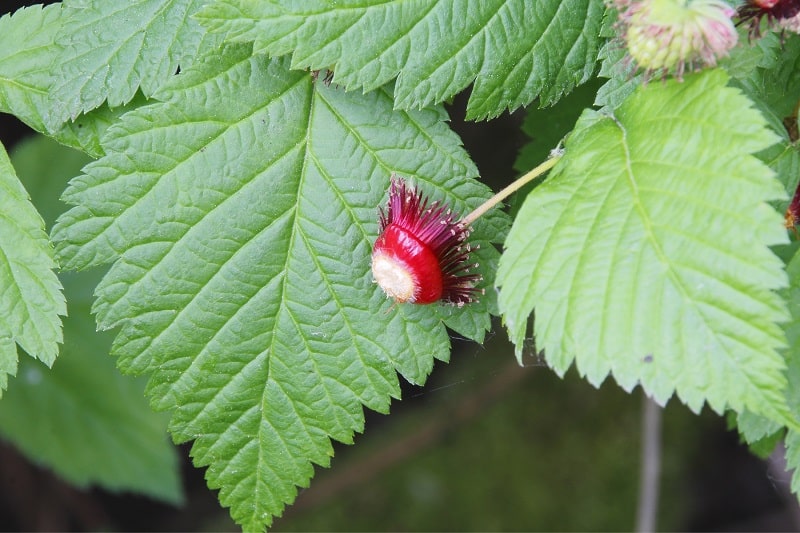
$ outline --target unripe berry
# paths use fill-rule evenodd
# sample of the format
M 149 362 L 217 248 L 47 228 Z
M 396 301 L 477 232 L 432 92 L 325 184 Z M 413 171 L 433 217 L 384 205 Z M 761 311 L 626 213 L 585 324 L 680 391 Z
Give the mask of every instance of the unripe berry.
M 712 66 L 736 44 L 738 37 L 731 18 L 735 11 L 721 0 L 615 0 L 614 4 L 620 13 L 618 28 L 630 55 L 637 65 L 648 73 L 675 74 L 680 79 L 687 67 L 695 68 L 703 64 Z

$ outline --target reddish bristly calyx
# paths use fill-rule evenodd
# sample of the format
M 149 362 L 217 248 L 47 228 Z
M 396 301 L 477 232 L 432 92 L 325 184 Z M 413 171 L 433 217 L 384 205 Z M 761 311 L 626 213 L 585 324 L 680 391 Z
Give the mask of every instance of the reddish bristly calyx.
M 473 286 L 483 278 L 477 274 L 469 274 L 470 270 L 478 265 L 469 262 L 470 251 L 477 248 L 466 243 L 471 228 L 457 221 L 458 217 L 446 206 L 436 202 L 430 202 L 415 189 L 408 186 L 403 179 L 392 175 L 387 210 L 381 209 L 379 219 L 381 232 L 373 248 L 372 269 L 374 279 L 387 295 L 399 303 L 427 304 L 442 301 L 460 306 L 475 301 L 481 291 Z

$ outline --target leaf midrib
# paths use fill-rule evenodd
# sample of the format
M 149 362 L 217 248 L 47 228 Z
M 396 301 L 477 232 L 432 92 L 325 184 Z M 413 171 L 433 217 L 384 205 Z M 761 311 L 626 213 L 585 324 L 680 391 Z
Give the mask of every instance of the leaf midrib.
M 698 316 L 703 318 L 703 327 L 714 339 L 720 353 L 726 359 L 727 367 L 738 374 L 740 379 L 748 386 L 746 397 L 742 400 L 745 407 L 752 402 L 748 400 L 747 396 L 757 395 L 765 405 L 773 407 L 773 400 L 767 397 L 760 388 L 752 386 L 752 380 L 749 374 L 745 373 L 731 356 L 716 331 L 708 326 L 708 319 L 703 310 L 698 307 L 697 303 L 687 290 L 661 246 L 654 233 L 652 223 L 641 201 L 633 168 L 627 129 L 617 118 L 612 116 L 610 118 L 620 131 L 620 144 L 624 151 L 625 163 L 625 177 L 631 192 L 634 208 L 638 213 L 648 240 L 660 263 L 665 267 L 667 275 L 675 288 L 679 291 L 684 301 Z M 774 413 L 780 419 L 785 418 L 786 414 L 775 409 Z

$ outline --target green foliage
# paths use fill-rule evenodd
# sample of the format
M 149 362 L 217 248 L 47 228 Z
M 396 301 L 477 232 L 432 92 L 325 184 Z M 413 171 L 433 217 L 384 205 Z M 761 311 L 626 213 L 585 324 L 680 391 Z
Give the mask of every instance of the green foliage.
M 748 409 L 787 424 L 789 417 L 782 391 L 786 384 L 783 358 L 775 351 L 786 345 L 778 322 L 786 319 L 785 307 L 775 291 L 787 283 L 782 264 L 766 246 L 786 242 L 779 215 L 763 202 L 785 196 L 783 189 L 752 153 L 770 146 L 776 139 L 738 91 L 726 88 L 727 76 L 719 70 L 689 77 L 684 83 L 669 82 L 640 89 L 610 117 L 586 111 L 566 144 L 566 155 L 552 176 L 530 194 L 509 235 L 498 273 L 501 312 L 520 353 L 532 307 L 536 305 L 535 337 L 551 366 L 561 374 L 574 362 L 591 383 L 600 384 L 610 372 L 627 391 L 638 384 L 662 403 L 675 392 L 695 412 L 706 402 L 716 411 Z M 736 113 L 735 124 L 726 119 Z
M 500 311 L 519 355 L 528 339 L 531 314 L 537 348 L 560 376 L 572 365 L 595 386 L 611 375 L 627 391 L 639 384 L 662 404 L 674 394 L 696 412 L 706 403 L 716 411 L 735 410 L 740 431 L 750 442 L 788 430 L 788 454 L 795 458 L 798 425 L 795 287 L 800 279 L 780 216 L 800 178 L 800 160 L 790 133 L 800 84 L 800 37 L 743 40 L 717 70 L 642 85 L 615 34 L 614 17 L 599 0 L 383 1 L 134 0 L 66 0 L 60 5 L 27 8 L 0 19 L 0 111 L 14 114 L 33 128 L 97 158 L 69 183 L 52 236 L 62 268 L 78 270 L 107 266 L 92 307 L 100 330 L 118 329 L 111 351 L 123 373 L 146 375 L 151 406 L 170 413 L 170 429 L 176 442 L 194 441 L 192 455 L 237 521 L 247 530 L 263 530 L 311 479 L 315 465 L 329 465 L 333 439 L 350 444 L 364 426 L 363 406 L 384 413 L 399 393 L 398 373 L 411 383 L 424 383 L 436 360 L 449 360 L 449 329 L 481 343 Z M 391 304 L 372 281 L 369 255 L 378 231 L 377 214 L 393 172 L 410 179 L 428 195 L 465 215 L 490 196 L 440 105 L 471 85 L 467 118 L 484 119 L 531 104 L 562 107 L 530 114 L 524 129 L 533 140 L 520 154 L 522 172 L 539 163 L 574 125 L 554 173 L 529 193 L 509 233 L 509 218 L 495 209 L 473 223 L 484 296 L 479 303 L 460 307 Z M 62 464 L 48 448 L 29 452 L 74 481 L 140 489 L 173 502 L 179 499 L 168 452 L 157 444 L 161 419 L 141 416 L 140 382 L 109 375 L 108 336 L 73 346 L 71 339 L 87 336 L 88 286 L 94 282 L 82 273 L 67 286 L 72 309 L 62 365 L 51 373 L 28 364 L 6 413 L 30 411 L 46 399 L 65 407 L 51 427 L 77 439 L 76 420 L 98 425 L 93 439 L 131 459 L 118 471 L 87 473 L 86 449 L 75 451 L 73 465 Z M 4 318 L 0 340 L 0 386 L 17 368 L 16 344 L 50 365 L 56 354 L 64 305 L 44 229 L 4 152 L 0 150 L 0 178 L 6 186 L 0 241 Z M 22 423 L 11 430 L 22 447 L 47 437 Z M 156 450 L 136 468 L 131 448 Z M 311 75 L 308 70 L 331 70 L 333 85 Z M 94 412 L 91 406 L 110 396 L 108 411 Z M 0 412 L 6 428 L 24 419 Z M 106 431 L 115 420 L 126 429 L 115 434 Z M 603 111 L 580 110 L 593 101 Z
M 60 50 L 52 83 L 52 93 L 57 99 L 57 104 L 50 107 L 46 120 L 49 129 L 56 130 L 68 119 L 74 119 L 81 113 L 97 108 L 105 101 L 113 108 L 128 103 L 140 88 L 145 96 L 151 96 L 161 84 L 176 73 L 178 66 L 188 67 L 200 48 L 204 33 L 192 16 L 207 0 L 137 0 L 120 4 L 90 0 L 66 0 L 63 4 L 62 24 L 54 42 Z
M 313 463 L 327 466 L 332 450 L 329 438 L 352 443 L 353 432 L 363 430 L 362 405 L 386 413 L 391 398 L 400 395 L 395 369 L 411 382 L 423 383 L 436 358 L 447 360 L 450 343 L 443 324 L 453 322 L 461 334 L 480 339 L 489 324 L 486 303 L 458 310 L 408 306 L 392 307 L 370 278 L 370 244 L 377 232 L 376 207 L 384 197 L 391 171 L 414 178 L 432 196 L 450 201 L 459 211 L 475 207 L 490 191 L 470 178 L 477 172 L 446 125 L 441 108 L 415 112 L 392 111 L 392 93 L 382 90 L 362 96 L 314 83 L 308 73 L 288 71 L 285 62 L 251 54 L 249 46 L 232 46 L 178 76 L 155 96 L 162 101 L 130 112 L 104 138 L 105 157 L 92 164 L 68 188 L 63 199 L 77 206 L 62 216 L 53 231 L 64 266 L 78 269 L 116 261 L 98 288 L 95 309 L 101 329 L 122 326 L 114 348 L 124 372 L 153 372 L 148 388 L 158 409 L 174 409 L 171 430 L 177 441 L 195 440 L 192 453 L 198 466 L 208 466 L 209 485 L 221 488 L 220 499 L 246 529 L 260 529 L 310 481 Z M 497 260 L 489 236 L 502 233 L 506 218 L 498 213 L 475 225 L 487 267 Z M 406 147 L 385 149 L 387 138 Z
M 54 272 L 55 265 L 52 249 L 46 234 L 43 221 L 33 205 L 26 191 L 18 179 L 4 148 L 0 145 L 0 231 L 0 314 L 3 318 L 0 322 L 0 394 L 7 385 L 7 375 L 16 375 L 18 360 L 17 345 L 31 356 L 51 366 L 56 358 L 62 335 L 60 315 L 66 315 L 66 307 L 61 285 Z
M 795 418 L 800 417 L 800 253 L 796 252 L 787 265 L 787 271 L 790 281 L 790 286 L 784 292 L 791 317 L 785 328 L 789 345 L 788 356 L 788 376 L 787 401 Z M 785 441 L 787 466 L 794 471 L 792 476 L 791 491 L 800 495 L 800 433 L 796 428 L 792 428 L 787 431 Z
M 291 68 L 334 69 L 334 82 L 351 89 L 374 90 L 396 78 L 395 103 L 403 109 L 419 108 L 447 100 L 475 82 L 466 115 L 471 119 L 490 118 L 528 104 L 538 97 L 542 106 L 550 105 L 576 86 L 588 80 L 594 69 L 594 61 L 599 45 L 598 31 L 604 9 L 601 2 L 590 0 L 539 1 L 519 0 L 495 0 L 479 2 L 464 0 L 437 0 L 370 2 L 366 0 L 349 0 L 332 5 L 324 1 L 288 0 L 267 3 L 250 0 L 222 0 L 209 4 L 198 16 L 211 31 L 223 33 L 229 39 L 254 43 L 255 50 L 277 56 L 292 53 Z
M 51 81 L 51 65 L 57 52 L 54 42 L 56 33 L 60 27 L 61 17 L 61 8 L 58 4 L 46 7 L 36 6 L 21 9 L 13 15 L 7 15 L 0 18 L 0 111 L 13 114 L 36 130 L 43 131 L 46 112 L 51 106 L 49 88 Z
M 122 376 L 115 368 L 114 360 L 108 355 L 113 336 L 108 333 L 98 334 L 90 311 L 93 289 L 101 277 L 99 272 L 62 275 L 69 306 L 69 316 L 64 319 L 64 343 L 58 360 L 50 372 L 29 358 L 20 362 L 18 376 L 11 384 L 0 405 L 0 434 L 36 461 L 51 468 L 69 482 L 82 487 L 96 484 L 111 490 L 129 490 L 174 503 L 181 502 L 182 494 L 176 452 L 166 436 L 167 417 L 152 412 L 143 394 L 146 380 Z M 56 200 L 68 181 L 89 159 L 83 154 L 60 146 L 47 138 L 37 138 L 15 149 L 12 158 L 25 184 L 34 194 L 33 201 L 50 224 L 64 207 Z M 60 161 L 57 167 L 51 161 Z

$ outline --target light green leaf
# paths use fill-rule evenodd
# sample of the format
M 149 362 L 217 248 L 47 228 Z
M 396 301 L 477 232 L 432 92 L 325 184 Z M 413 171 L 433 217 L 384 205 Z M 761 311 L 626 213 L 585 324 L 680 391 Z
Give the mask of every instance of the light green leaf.
M 780 323 L 788 317 L 785 306 L 775 290 L 787 285 L 782 263 L 767 246 L 787 242 L 781 216 L 764 202 L 786 197 L 782 187 L 766 166 L 750 155 L 778 140 L 739 91 L 725 86 L 728 79 L 722 70 L 688 76 L 684 83 L 670 81 L 641 88 L 611 116 L 586 111 L 566 144 L 566 154 L 547 181 L 532 191 L 509 235 L 498 273 L 501 312 L 518 350 L 522 348 L 530 313 L 536 305 L 535 336 L 550 365 L 562 375 L 575 360 L 578 371 L 597 385 L 611 373 L 626 391 L 639 384 L 658 401 L 664 403 L 674 393 L 695 412 L 706 402 L 716 411 L 746 409 L 784 423 L 791 423 L 783 393 L 786 382 L 783 358 L 776 352 L 786 345 Z
M 90 311 L 93 290 L 102 275 L 98 272 L 62 275 L 69 307 L 69 316 L 64 319 L 64 343 L 58 360 L 50 371 L 31 359 L 20 361 L 19 378 L 13 382 L 0 404 L 0 433 L 34 461 L 52 469 L 64 479 L 77 486 L 99 485 L 107 489 L 139 492 L 170 503 L 179 503 L 182 499 L 179 465 L 175 448 L 169 441 L 166 431 L 168 417 L 152 412 L 144 395 L 145 379 L 121 376 L 109 354 L 113 336 L 108 333 L 97 333 Z M 51 224 L 64 207 L 57 199 L 67 183 L 89 160 L 87 156 L 59 145 L 44 137 L 36 137 L 19 145 L 12 154 L 13 161 L 47 223 Z
M 65 0 L 62 29 L 57 36 L 57 43 L 63 50 L 56 65 L 51 93 L 58 101 L 45 118 L 49 130 L 55 131 L 66 121 L 98 107 L 105 101 L 113 108 L 128 103 L 139 88 L 148 98 L 180 68 L 188 68 L 202 43 L 204 32 L 192 16 L 208 0 L 134 0 L 122 3 L 103 0 Z
M 476 2 L 465 0 L 395 0 L 376 3 L 365 0 L 350 0 L 334 3 L 318 0 L 286 0 L 275 2 L 262 2 L 254 0 L 222 0 L 209 4 L 197 17 L 214 32 L 225 32 L 229 39 L 254 42 L 255 49 L 276 56 L 292 53 L 292 68 L 334 69 L 334 82 L 350 89 L 373 90 L 397 78 L 394 96 L 398 106 L 404 109 L 420 108 L 447 100 L 474 82 L 467 112 L 468 118 L 490 118 L 528 104 L 538 97 L 542 106 L 550 105 L 576 86 L 588 80 L 593 71 L 599 45 L 599 29 L 604 9 L 602 2 L 591 0 L 495 0 Z
M 0 288 L 0 386 L 5 387 L 7 374 L 15 374 L 17 363 L 17 345 L 49 366 L 54 362 L 62 336 L 60 315 L 66 315 L 66 307 L 60 284 L 54 272 L 55 265 L 52 249 L 44 229 L 42 218 L 31 203 L 27 193 L 17 177 L 3 146 L 0 144 Z
M 176 78 L 155 97 L 164 101 L 132 111 L 107 132 L 103 147 L 107 156 L 85 168 L 85 174 L 74 180 L 63 198 L 76 206 L 62 217 L 54 230 L 59 255 L 70 269 L 116 261 L 97 290 L 96 312 L 100 328 L 121 327 L 113 349 L 126 372 L 152 372 L 149 391 L 157 408 L 174 410 L 171 429 L 177 441 L 195 440 L 192 452 L 197 466 L 208 466 L 207 478 L 233 516 L 247 531 L 263 529 L 313 476 L 312 464 L 327 465 L 333 452 L 329 438 L 349 443 L 364 424 L 362 405 L 384 413 L 399 392 L 396 370 L 413 383 L 423 383 L 436 358 L 449 358 L 449 339 L 436 306 L 392 305 L 372 281 L 370 267 L 371 244 L 377 236 L 377 206 L 384 202 L 391 172 L 410 178 L 435 199 L 447 201 L 460 213 L 476 207 L 491 192 L 473 179 L 476 169 L 446 124 L 447 116 L 441 107 L 410 113 L 393 111 L 392 93 L 382 89 L 364 96 L 313 83 L 309 73 L 288 71 L 288 63 L 252 55 L 249 47 L 225 48 Z M 497 261 L 489 237 L 504 234 L 508 220 L 496 212 L 476 222 L 474 235 L 489 259 Z M 485 323 L 486 303 L 467 306 L 462 312 L 476 315 L 470 323 Z
M 766 417 L 754 414 L 748 411 L 744 411 L 736 414 L 736 428 L 742 437 L 751 447 L 764 440 L 773 441 L 775 436 L 781 437 L 784 432 L 784 425 L 777 421 Z
M 20 9 L 12 15 L 7 15 L 0 18 L 0 111 L 13 114 L 33 128 L 39 131 L 44 131 L 44 118 L 52 104 L 49 99 L 48 89 L 51 82 L 52 65 L 58 56 L 60 49 L 54 45 L 55 35 L 61 25 L 61 7 L 59 3 L 45 7 L 37 6 Z

